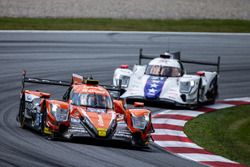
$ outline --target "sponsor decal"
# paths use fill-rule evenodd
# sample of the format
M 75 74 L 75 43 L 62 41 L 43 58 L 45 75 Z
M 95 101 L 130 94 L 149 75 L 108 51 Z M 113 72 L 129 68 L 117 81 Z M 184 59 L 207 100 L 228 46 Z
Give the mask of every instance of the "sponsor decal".
M 107 134 L 107 129 L 105 128 L 97 128 L 98 134 L 98 136 L 103 137 L 105 137 Z
M 130 131 L 123 129 L 125 130 L 120 130 L 114 134 L 115 137 L 122 138 L 131 138 L 132 137 Z
M 104 125 L 103 119 L 101 115 L 98 114 L 98 125 L 103 127 Z
M 104 109 L 93 108 L 89 107 L 87 110 L 87 112 L 92 112 L 101 113 L 105 113 L 106 110 Z M 84 110 L 83 109 L 83 111 L 84 111 Z
M 45 127 L 44 129 L 44 133 L 49 135 L 53 134 L 52 133 L 48 127 Z
M 84 129 L 86 128 L 79 128 L 81 127 L 77 128 L 73 127 L 72 128 L 68 130 L 68 132 L 73 133 L 86 133 L 88 132 Z
M 32 99 L 31 95 L 27 95 L 27 101 L 31 101 Z
M 30 94 L 25 94 L 25 101 L 33 102 L 31 101 L 35 99 L 35 98 L 39 98 L 41 97 Z
M 118 138 L 131 138 L 131 135 L 121 134 L 115 134 L 114 136 Z
M 144 94 L 145 98 L 151 99 L 155 99 L 159 97 L 162 90 L 162 88 L 167 78 L 165 77 L 150 76 L 147 81 L 144 88 Z

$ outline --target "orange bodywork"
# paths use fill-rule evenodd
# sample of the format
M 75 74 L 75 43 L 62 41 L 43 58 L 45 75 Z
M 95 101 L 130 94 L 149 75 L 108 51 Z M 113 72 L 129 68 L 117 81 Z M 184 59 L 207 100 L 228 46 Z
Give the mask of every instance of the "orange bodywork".
M 101 128 L 108 129 L 111 122 L 116 116 L 113 110 L 108 110 L 107 113 L 93 112 L 89 112 L 87 107 L 81 107 L 75 106 L 71 112 L 71 114 L 70 115 L 76 118 L 79 117 L 77 118 L 83 117 L 87 117 L 96 128 Z
M 70 105 L 66 102 L 55 100 L 47 100 L 46 103 L 47 113 L 47 117 L 46 119 L 47 125 L 53 133 L 54 132 L 58 132 L 59 129 L 62 124 L 66 126 L 69 126 L 69 120 L 58 123 L 58 122 L 53 115 L 51 111 L 52 110 L 51 108 L 51 104 L 57 105 L 59 107 L 63 109 L 64 109 L 68 110 L 69 106 Z
M 134 136 L 139 137 L 143 143 L 147 143 L 152 132 L 151 113 L 148 109 L 143 109 L 143 103 L 137 103 L 134 105 L 135 109 L 125 109 L 123 100 L 117 100 L 113 99 L 113 109 L 111 104 L 108 108 L 94 107 L 72 103 L 71 95 L 71 91 L 75 91 L 72 93 L 87 94 L 96 94 L 105 96 L 110 97 L 110 102 L 111 102 L 110 92 L 103 87 L 96 84 L 82 83 L 83 79 L 77 75 L 72 78 L 72 84 L 66 93 L 69 92 L 67 97 L 69 97 L 64 101 L 54 100 L 50 100 L 50 94 L 43 92 L 27 90 L 22 91 L 23 94 L 35 95 L 28 97 L 32 100 L 26 100 L 32 104 L 34 99 L 40 98 L 40 104 L 41 110 L 39 111 L 44 118 L 44 126 L 46 126 L 46 131 L 49 133 L 43 132 L 49 134 L 65 132 L 65 130 L 72 128 L 77 122 L 84 128 L 92 128 L 92 130 L 97 132 L 97 137 L 108 137 L 109 134 L 114 134 L 120 130 L 124 132 L 123 137 L 129 133 L 131 135 L 125 139 L 132 140 Z M 140 123 L 136 122 L 134 124 L 139 126 L 133 126 L 133 121 L 138 118 L 139 121 L 142 117 L 143 123 L 143 128 L 140 127 Z M 118 127 L 118 125 L 120 129 L 114 129 Z M 90 129 L 88 129 L 89 134 L 90 133 Z M 116 135 L 120 138 L 122 136 Z M 90 127 L 93 126 L 94 128 Z
M 145 130 L 143 131 L 139 129 L 134 128 L 132 121 L 132 117 L 131 115 L 132 113 L 135 117 L 146 116 L 144 115 L 149 115 L 149 119 L 151 114 L 151 113 L 152 112 L 146 109 L 127 109 L 125 113 L 126 118 L 128 127 L 132 133 L 139 133 L 141 136 L 142 140 L 147 141 L 151 134 L 150 134 L 153 130 L 151 120 L 150 120 L 148 125 L 147 125 Z
M 76 93 L 85 93 L 92 94 L 96 93 L 94 94 L 99 94 L 108 96 L 109 94 L 107 90 L 100 86 L 96 85 L 97 86 L 93 85 L 83 84 L 77 85 L 78 84 L 74 85 L 73 84 L 73 88 Z
M 39 97 L 48 98 L 50 97 L 50 94 L 48 93 L 38 91 L 24 90 L 24 93 L 27 94 L 31 94 Z
M 123 102 L 120 100 L 113 100 L 114 108 L 115 112 L 120 114 L 124 114 L 125 112 L 124 105 L 123 107 Z

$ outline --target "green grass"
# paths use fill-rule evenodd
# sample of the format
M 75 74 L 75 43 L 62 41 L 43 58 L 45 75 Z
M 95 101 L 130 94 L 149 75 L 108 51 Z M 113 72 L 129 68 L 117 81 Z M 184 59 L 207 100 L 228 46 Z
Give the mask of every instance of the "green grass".
M 108 19 L 102 18 L 98 19 L 92 18 L 0 18 L 0 29 L 3 30 L 104 30 L 127 31 L 174 31 L 197 32 L 250 32 L 250 21 L 244 20 L 185 20 L 153 20 L 121 19 Z
M 188 122 L 185 126 L 185 132 L 188 136 L 192 140 L 199 145 L 216 154 L 221 155 L 227 158 L 241 163 L 250 166 L 250 105 L 244 105 L 246 106 L 241 106 L 222 110 L 202 115 Z

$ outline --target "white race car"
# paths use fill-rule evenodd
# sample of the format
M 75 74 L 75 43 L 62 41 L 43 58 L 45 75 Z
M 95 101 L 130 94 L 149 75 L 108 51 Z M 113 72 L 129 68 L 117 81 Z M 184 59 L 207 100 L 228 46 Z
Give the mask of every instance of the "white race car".
M 170 53 L 166 52 L 158 57 L 147 56 L 142 54 L 142 49 L 140 49 L 139 61 L 139 65 L 134 65 L 133 70 L 128 69 L 128 65 L 122 65 L 115 70 L 113 78 L 113 85 L 118 86 L 120 84 L 125 91 L 121 97 L 130 100 L 139 100 L 159 103 L 163 102 L 168 104 L 172 104 L 176 106 L 187 107 L 191 108 L 196 107 L 201 104 L 208 103 L 214 103 L 216 98 L 218 94 L 218 78 L 220 63 L 220 56 L 216 63 L 204 62 L 192 61 L 188 60 L 184 60 L 180 58 L 180 52 Z M 217 70 L 216 72 L 200 71 L 193 75 L 186 74 L 182 63 L 188 63 L 205 65 L 216 66 Z M 146 65 L 142 65 L 141 62 L 142 59 L 153 59 Z

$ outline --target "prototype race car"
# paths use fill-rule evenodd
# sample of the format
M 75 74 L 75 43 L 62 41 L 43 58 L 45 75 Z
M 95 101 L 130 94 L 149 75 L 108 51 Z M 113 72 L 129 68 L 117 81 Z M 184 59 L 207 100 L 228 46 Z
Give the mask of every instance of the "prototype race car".
M 134 65 L 133 70 L 128 69 L 128 65 L 122 65 L 114 71 L 113 81 L 113 85 L 117 86 L 121 82 L 122 87 L 126 92 L 120 97 L 125 98 L 132 100 L 139 100 L 159 103 L 170 104 L 176 106 L 192 108 L 204 103 L 214 103 L 215 100 L 218 94 L 218 78 L 220 63 L 220 57 L 218 57 L 217 63 L 206 62 L 202 62 L 186 60 L 181 59 L 180 52 L 170 53 L 167 52 L 159 56 L 161 57 L 147 56 L 142 54 L 142 49 L 140 49 L 139 61 L 139 65 Z M 204 65 L 217 66 L 217 72 L 199 71 L 194 75 L 190 75 L 186 74 L 182 63 L 188 63 Z M 141 65 L 141 59 L 153 59 L 146 65 Z
M 79 75 L 73 74 L 71 83 L 63 81 L 34 78 L 26 78 L 26 71 L 23 76 L 22 89 L 20 96 L 20 103 L 19 112 L 17 116 L 17 120 L 22 128 L 28 127 L 36 130 L 52 138 L 61 138 L 61 137 L 69 139 L 76 137 L 89 137 L 99 139 L 106 139 L 127 141 L 135 145 L 144 146 L 148 145 L 151 135 L 154 131 L 151 121 L 151 111 L 143 108 L 143 103 L 134 103 L 134 108 L 126 108 L 123 99 L 115 99 L 110 95 L 109 91 L 120 91 L 120 88 L 108 86 L 102 86 L 98 84 L 98 81 L 86 79 Z M 53 85 L 66 86 L 69 87 L 61 100 L 56 100 L 50 99 L 50 94 L 45 92 L 29 90 L 24 90 L 26 82 L 33 83 Z

